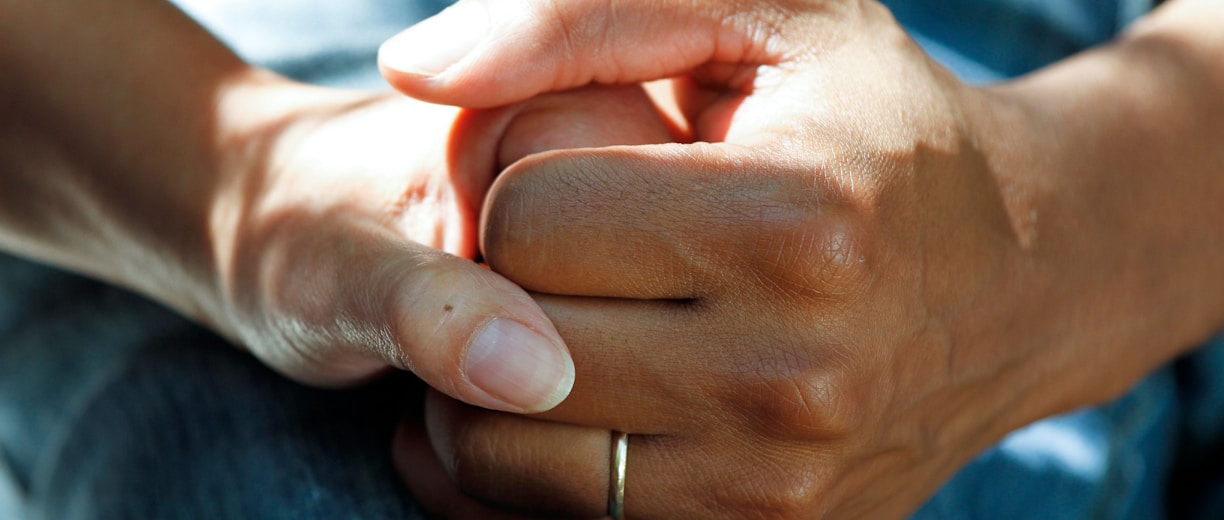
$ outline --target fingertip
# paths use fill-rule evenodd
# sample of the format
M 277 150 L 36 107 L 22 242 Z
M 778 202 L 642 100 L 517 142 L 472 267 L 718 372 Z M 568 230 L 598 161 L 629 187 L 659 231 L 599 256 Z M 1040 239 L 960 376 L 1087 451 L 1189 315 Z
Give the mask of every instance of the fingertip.
M 486 322 L 473 336 L 464 359 L 464 371 L 471 383 L 503 405 L 495 408 L 518 413 L 536 413 L 546 411 L 558 405 L 570 394 L 575 378 L 575 367 L 567 349 L 559 339 L 550 338 L 517 320 L 503 317 L 496 317 Z
M 505 83 L 505 74 L 494 74 L 501 71 L 480 65 L 471 67 L 460 65 L 434 75 L 418 72 L 402 70 L 388 60 L 394 59 L 384 57 L 384 52 L 380 50 L 378 65 L 380 72 L 389 85 L 401 93 L 425 102 L 476 109 L 504 106 L 533 96 L 548 90 L 544 88 L 537 88 L 526 79 L 518 83 Z
M 404 94 L 414 97 L 419 97 L 416 93 L 422 89 L 422 84 L 429 79 L 419 75 L 407 73 L 396 69 L 386 64 L 384 56 L 384 51 L 380 48 L 378 56 L 378 67 L 381 74 L 390 86 Z
M 461 0 L 434 15 L 391 37 L 379 47 L 377 60 L 379 69 L 385 80 L 394 88 L 405 94 L 424 101 L 470 107 L 493 106 L 480 98 L 487 98 L 487 91 L 469 83 L 482 81 L 484 76 L 478 68 L 475 72 L 465 72 L 460 64 L 470 55 L 480 55 L 476 51 L 490 35 L 489 11 L 482 0 Z M 457 81 L 450 80 L 457 75 Z
M 518 56 L 516 44 L 504 50 L 505 41 L 496 46 L 487 45 L 490 40 L 500 40 L 491 21 L 490 6 L 483 0 L 460 0 L 437 14 L 391 37 L 380 46 L 377 60 L 380 71 L 391 86 L 405 94 L 424 101 L 473 108 L 486 108 L 503 105 L 532 96 L 540 91 L 528 81 L 505 81 L 506 70 L 497 66 L 509 60 L 505 55 Z M 500 6 L 501 24 L 515 25 L 510 7 Z
M 388 39 L 379 49 L 379 60 L 380 66 L 405 76 L 427 78 L 440 74 L 466 57 L 489 35 L 489 13 L 483 2 L 478 0 L 462 0 Z
M 693 10 L 691 3 L 681 0 L 633 3 L 611 3 L 601 0 L 571 0 L 556 2 L 462 0 L 451 7 L 390 39 L 379 50 L 379 65 L 385 77 L 396 89 L 424 101 L 474 108 L 486 108 L 518 102 L 541 93 L 571 89 L 593 83 L 629 84 L 672 77 L 711 61 L 740 63 L 755 36 L 741 28 L 727 26 L 720 10 Z

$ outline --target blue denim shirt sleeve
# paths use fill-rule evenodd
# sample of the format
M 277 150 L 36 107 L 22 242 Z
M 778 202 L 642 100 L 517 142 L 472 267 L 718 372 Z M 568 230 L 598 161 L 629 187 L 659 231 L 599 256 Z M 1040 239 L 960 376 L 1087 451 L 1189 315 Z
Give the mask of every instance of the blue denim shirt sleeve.
M 982 82 L 1017 76 L 1035 70 L 1086 48 L 1108 41 L 1120 30 L 1150 9 L 1152 0 L 883 0 L 897 18 L 933 56 L 970 82 Z

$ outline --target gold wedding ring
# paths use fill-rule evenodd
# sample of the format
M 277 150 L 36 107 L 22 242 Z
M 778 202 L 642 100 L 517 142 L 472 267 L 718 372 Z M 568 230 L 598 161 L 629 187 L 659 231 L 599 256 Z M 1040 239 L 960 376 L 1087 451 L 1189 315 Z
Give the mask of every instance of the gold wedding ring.
M 623 432 L 611 431 L 611 447 L 610 470 L 608 501 L 608 515 L 615 520 L 624 520 L 624 498 L 628 443 L 628 434 Z

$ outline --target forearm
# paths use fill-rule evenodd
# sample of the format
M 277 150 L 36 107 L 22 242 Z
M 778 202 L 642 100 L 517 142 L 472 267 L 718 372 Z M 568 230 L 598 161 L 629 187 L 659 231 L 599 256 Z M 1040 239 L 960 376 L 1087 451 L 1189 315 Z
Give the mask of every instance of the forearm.
M 1044 326 L 1016 331 L 1020 341 L 1055 343 L 1067 356 L 1061 368 L 1044 367 L 1033 392 L 1046 395 L 1043 405 L 1026 411 L 1029 419 L 1115 396 L 1143 375 L 1195 345 L 1224 325 L 1224 205 L 1224 102 L 1224 35 L 1217 29 L 1224 20 L 1224 10 L 1217 2 L 1172 2 L 1108 46 L 1077 57 L 1026 78 L 991 90 L 988 95 L 1010 107 L 990 114 L 999 145 L 993 151 L 994 167 L 1026 259 L 1017 269 L 1026 274 L 1027 286 L 1006 289 L 1025 293 L 1031 313 L 1022 320 Z
M 214 277 L 217 240 L 210 220 L 214 197 L 228 181 L 225 150 L 255 116 L 234 100 L 279 80 L 242 62 L 211 36 L 165 1 L 121 0 L 107 2 L 3 0 L 0 4 L 0 63 L 5 71 L 0 87 L 5 103 L 0 106 L 0 155 L 5 173 L 0 178 L 0 247 L 115 282 L 146 293 L 201 319 L 215 319 L 216 306 L 203 295 L 216 294 Z

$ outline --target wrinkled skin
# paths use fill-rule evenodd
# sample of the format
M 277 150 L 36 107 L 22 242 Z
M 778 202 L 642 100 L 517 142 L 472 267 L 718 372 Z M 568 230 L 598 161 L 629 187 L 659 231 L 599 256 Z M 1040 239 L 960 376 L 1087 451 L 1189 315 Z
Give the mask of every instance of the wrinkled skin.
M 564 51 L 532 57 L 531 67 L 516 68 L 515 48 L 483 48 L 435 77 L 384 71 L 401 90 L 429 100 L 466 104 L 486 79 L 480 67 L 500 62 L 501 100 L 591 81 L 626 82 L 676 76 L 676 100 L 697 143 L 552 152 L 524 157 L 496 179 L 484 209 L 483 252 L 492 269 L 532 292 L 573 352 L 577 376 L 572 395 L 554 410 L 528 417 L 485 411 L 434 394 L 427 400 L 425 425 L 407 422 L 397 442 L 401 474 L 429 509 L 446 518 L 495 518 L 546 513 L 595 518 L 606 513 L 609 429 L 631 433 L 625 508 L 631 518 L 900 518 L 914 510 L 974 454 L 1014 429 L 1044 416 L 1114 397 L 1151 369 L 1200 340 L 1223 323 L 1220 298 L 1195 286 L 1221 279 L 1218 247 L 1185 258 L 1162 254 L 1197 240 L 1166 210 L 1220 191 L 1218 152 L 1189 156 L 1174 168 L 1193 190 L 1117 180 L 1119 161 L 1136 170 L 1170 161 L 1161 139 L 1131 156 L 1125 142 L 1154 138 L 1114 130 L 1181 107 L 1162 100 L 1111 108 L 1112 125 L 1094 126 L 1103 113 L 1083 98 L 1118 94 L 1113 76 L 1083 72 L 1142 73 L 1158 53 L 1142 36 L 1017 84 L 990 89 L 968 88 L 930 61 L 876 2 L 667 2 L 615 7 L 576 0 L 529 12 L 522 33 L 563 42 Z M 1168 124 L 1221 136 L 1219 123 L 1165 119 Z M 491 21 L 516 7 L 487 3 Z M 536 73 L 563 62 L 565 74 Z
M 482 406 L 519 411 L 541 410 L 483 392 L 470 383 L 464 360 L 473 332 L 494 315 L 516 317 L 536 331 L 556 337 L 549 322 L 531 312 L 536 306 L 521 289 L 476 264 L 479 207 L 496 171 L 507 165 L 505 154 L 523 155 L 553 148 L 660 142 L 670 139 L 669 131 L 641 88 L 636 86 L 591 88 L 543 96 L 474 117 L 453 109 L 384 95 L 355 97 L 347 103 L 310 102 L 279 124 L 262 126 L 236 143 L 265 161 L 255 161 L 219 196 L 214 215 L 224 238 L 218 253 L 228 315 L 216 324 L 270 365 L 309 384 L 346 385 L 372 378 L 393 367 L 413 371 L 435 387 Z M 538 384 L 521 392 L 543 401 L 555 388 Z
M 0 1 L 0 164 L 0 249 L 97 278 L 143 294 L 215 329 L 281 372 L 309 384 L 354 385 L 395 368 L 411 370 L 434 388 L 481 407 L 522 413 L 548 410 L 567 396 L 575 374 L 568 350 L 543 312 L 521 288 L 476 263 L 479 209 L 503 153 L 525 154 L 549 148 L 654 143 L 671 139 L 671 133 L 637 85 L 597 88 L 521 101 L 479 119 L 464 118 L 459 109 L 407 99 L 397 95 L 311 87 L 247 64 L 170 3 L 153 0 L 115 0 L 103 4 L 78 0 Z

